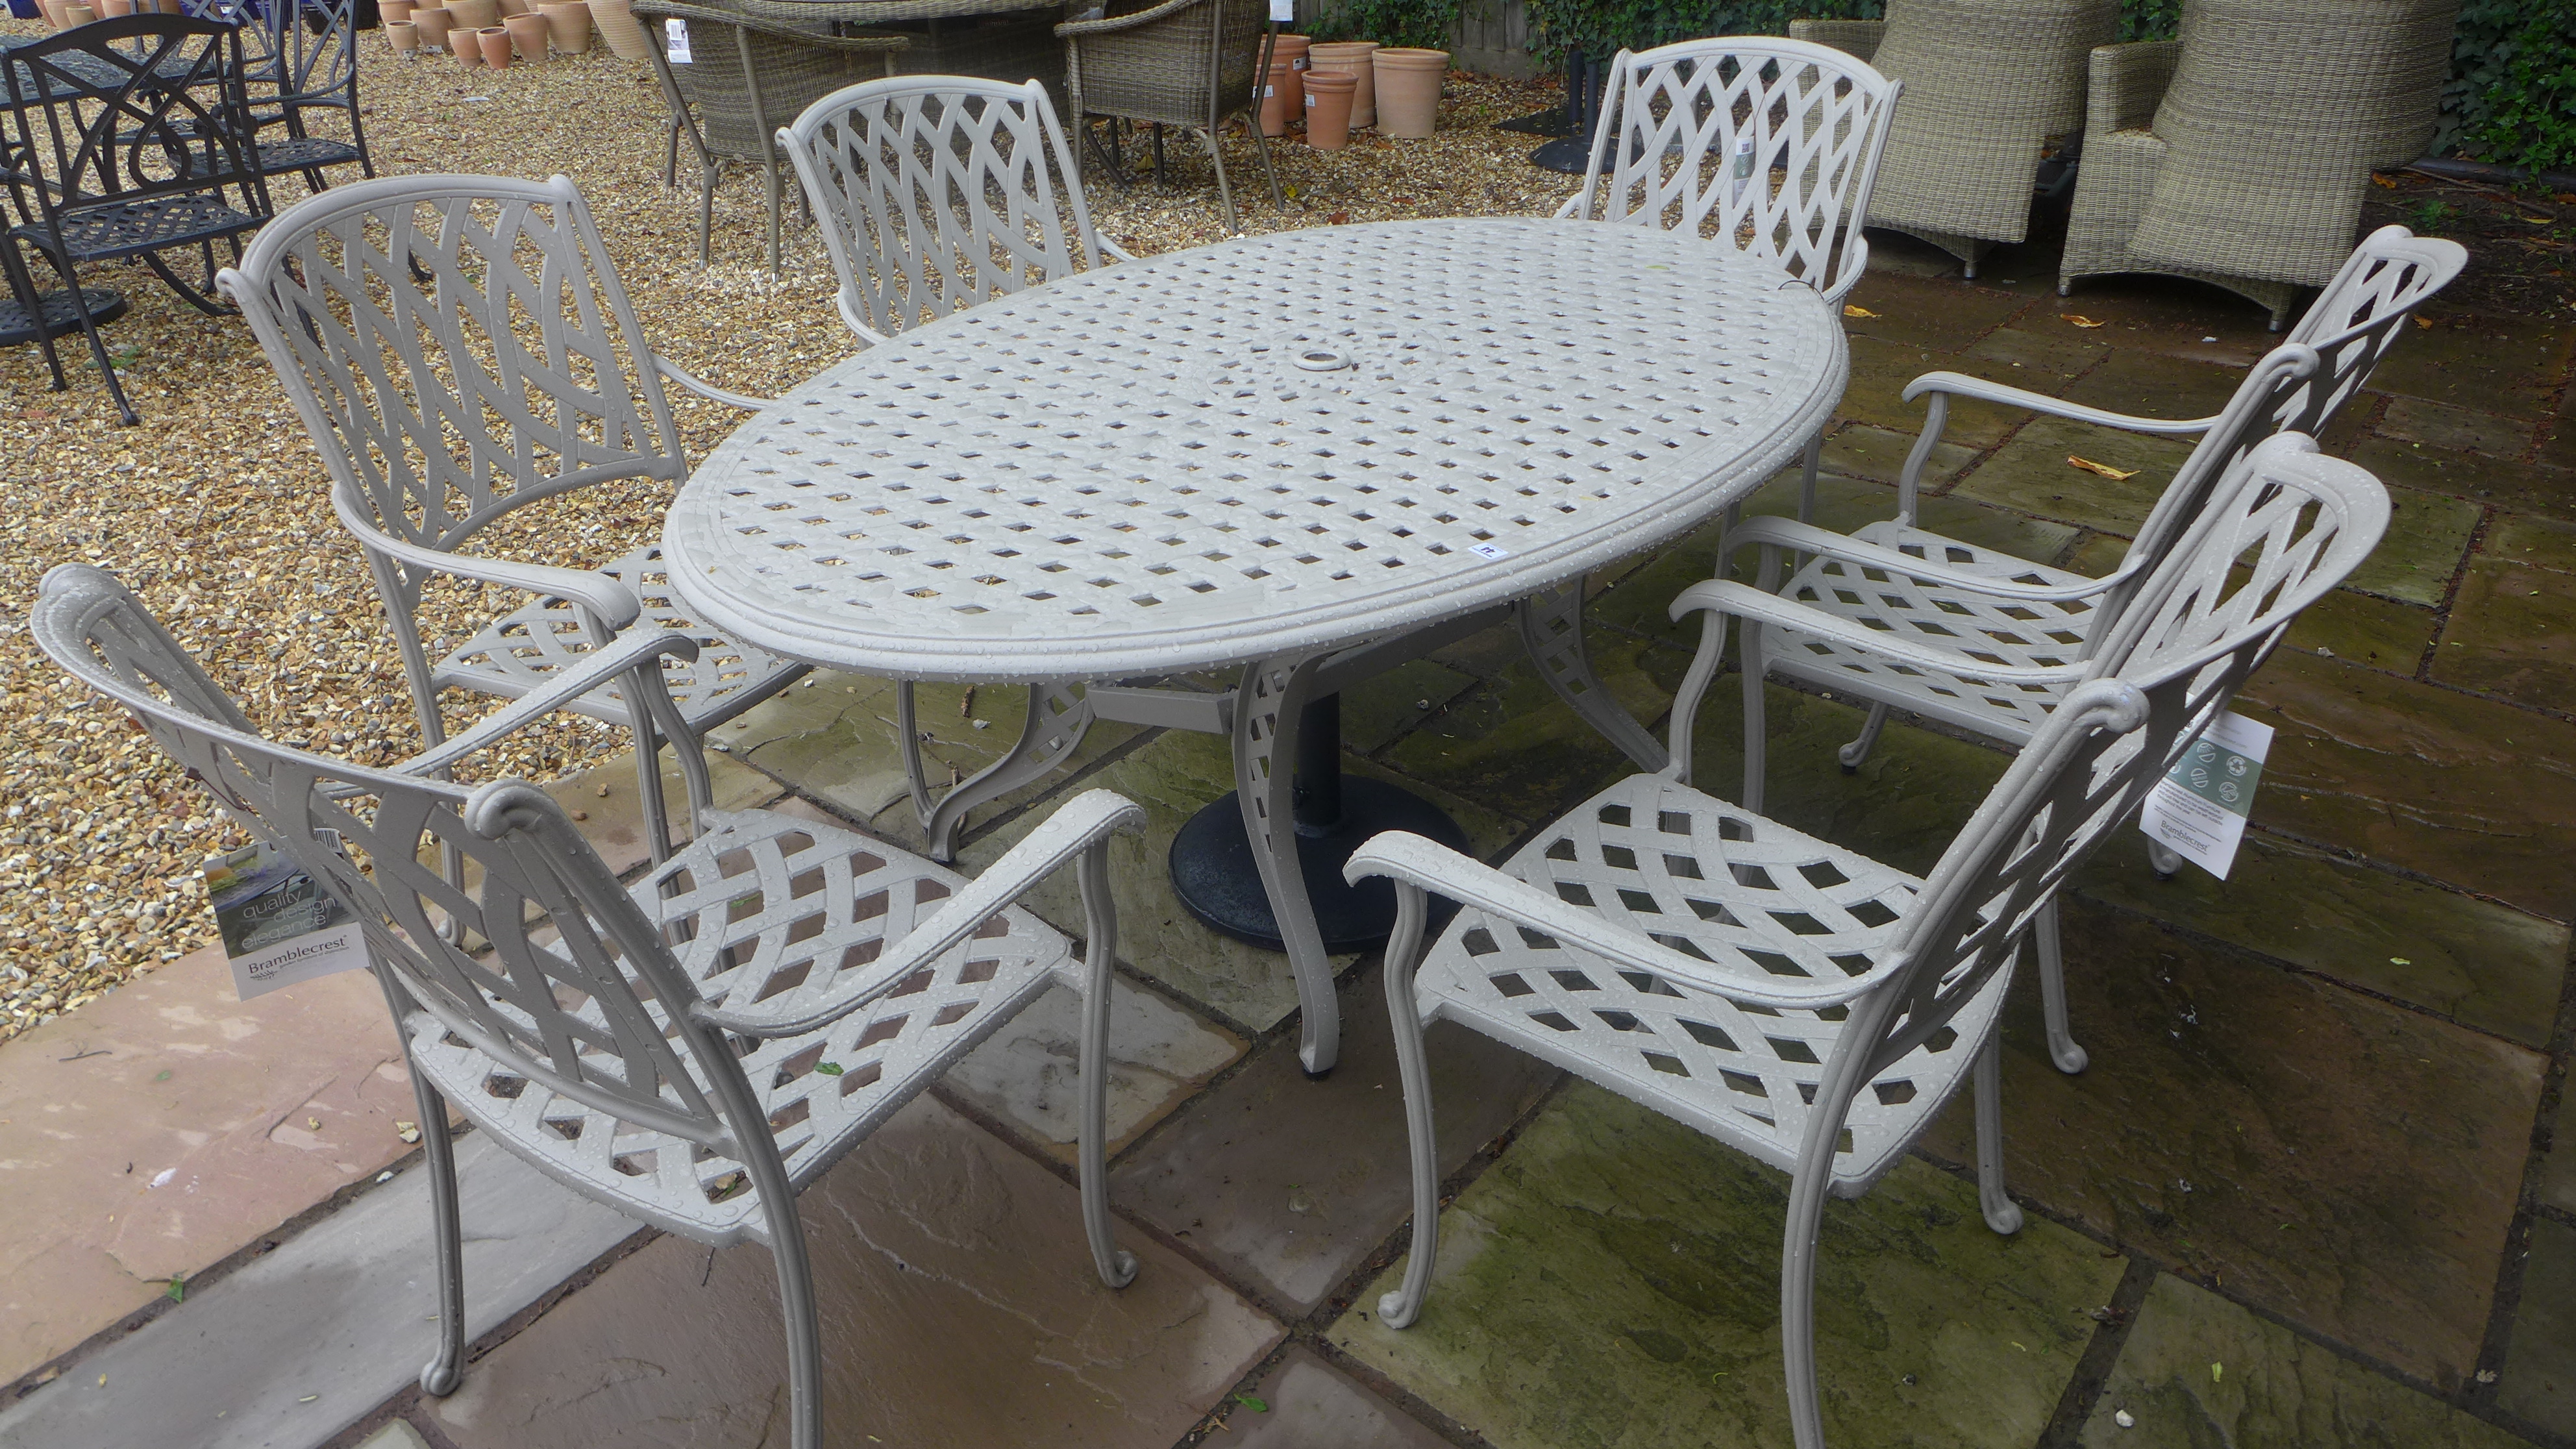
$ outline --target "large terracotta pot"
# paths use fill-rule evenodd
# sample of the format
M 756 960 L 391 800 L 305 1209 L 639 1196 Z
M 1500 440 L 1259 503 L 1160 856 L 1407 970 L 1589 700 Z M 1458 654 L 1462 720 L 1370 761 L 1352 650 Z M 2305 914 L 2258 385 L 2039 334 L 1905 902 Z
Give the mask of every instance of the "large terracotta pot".
M 51 29 L 58 31 L 64 28 L 67 23 L 62 14 L 64 7 L 63 0 L 38 0 L 42 16 Z
M 550 26 L 543 15 L 529 13 L 505 16 L 501 24 L 513 43 L 518 59 L 530 62 L 541 62 L 547 58 Z
M 413 12 L 411 22 L 417 31 L 421 45 L 426 49 L 439 50 L 448 47 L 450 19 L 449 13 L 442 7 L 416 7 Z
M 631 61 L 648 60 L 650 41 L 631 14 L 632 0 L 587 0 L 590 17 L 600 37 L 618 57 Z
M 1374 53 L 1381 47 L 1375 41 L 1319 42 L 1308 51 L 1308 78 L 1320 72 L 1341 72 L 1353 75 L 1357 81 L 1349 123 L 1352 129 L 1361 129 L 1376 124 Z
M 512 62 L 513 40 L 509 31 L 500 25 L 483 28 L 474 33 L 485 66 L 495 70 L 507 68 Z
M 1337 150 L 1347 145 L 1350 123 L 1350 113 L 1358 82 L 1354 75 L 1317 69 L 1306 75 L 1306 143 L 1315 149 Z
M 101 18 L 120 18 L 132 15 L 134 11 L 134 0 L 93 0 L 94 7 Z
M 389 44 L 396 53 L 410 54 L 416 51 L 419 45 L 418 27 L 409 21 L 386 21 L 382 28 Z
M 499 24 L 499 15 L 496 0 L 451 0 L 447 6 L 453 31 L 477 31 Z
M 1379 131 L 1390 137 L 1425 138 L 1434 135 L 1437 105 L 1449 59 L 1447 51 L 1405 48 L 1380 48 L 1374 56 Z
M 80 3 L 70 3 L 63 6 L 64 28 L 69 29 L 90 23 L 98 18 L 91 5 Z
M 1261 133 L 1268 138 L 1284 135 L 1289 118 L 1303 114 L 1303 91 L 1298 72 L 1287 59 L 1274 59 L 1270 65 L 1267 82 L 1263 89 L 1260 116 Z
M 536 13 L 527 0 L 495 0 L 500 20 L 505 21 L 511 16 Z
M 548 24 L 550 41 L 557 52 L 567 54 L 586 53 L 591 47 L 591 18 L 586 0 L 547 0 L 538 7 Z
M 414 5 L 411 0 L 380 0 L 379 7 L 380 22 L 388 24 L 410 21 Z

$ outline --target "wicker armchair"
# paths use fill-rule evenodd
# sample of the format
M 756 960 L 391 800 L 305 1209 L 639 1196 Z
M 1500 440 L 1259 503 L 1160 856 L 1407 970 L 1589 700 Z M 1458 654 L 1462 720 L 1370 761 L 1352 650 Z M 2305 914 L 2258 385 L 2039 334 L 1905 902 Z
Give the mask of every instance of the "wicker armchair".
M 1092 116 L 1185 128 L 1202 136 L 1208 145 L 1228 226 L 1239 225 L 1218 141 L 1218 128 L 1231 116 L 1257 109 L 1265 10 L 1259 0 L 1163 0 L 1144 9 L 1056 26 L 1065 48 L 1067 85 L 1074 125 L 1087 131 Z M 1276 207 L 1285 206 L 1259 124 L 1249 125 Z
M 864 4 L 827 4 L 812 0 L 723 0 L 724 8 L 646 0 L 633 11 L 651 36 L 650 55 L 670 109 L 674 158 L 680 134 L 691 138 L 699 163 L 701 261 L 711 256 L 712 196 L 725 159 L 759 164 L 763 171 L 770 269 L 775 277 L 781 266 L 780 218 L 786 171 L 773 134 L 817 100 L 853 82 L 893 71 L 894 57 L 909 44 L 902 35 L 828 33 L 833 22 L 859 19 L 878 8 Z M 681 20 L 687 39 L 686 60 L 674 61 L 666 20 Z
M 2196 278 L 2236 292 L 2269 308 L 2273 330 L 2281 329 L 2301 291 L 2330 281 L 2352 247 L 2372 169 L 2414 158 L 2428 139 L 2458 10 L 2454 0 L 2197 0 L 2185 12 L 2180 40 L 2102 47 L 2093 53 L 2086 145 L 2061 270 L 2061 296 L 2080 278 L 2108 273 L 2147 272 Z
M 1960 257 L 1971 279 L 1983 254 L 1995 244 L 2020 242 L 2026 233 L 2043 140 L 2076 130 L 2084 120 L 2085 55 L 2116 34 L 2119 0 L 1890 0 L 1885 21 L 1794 21 L 1790 35 L 1853 53 L 1905 85 L 1872 197 L 1867 223 L 1916 236 Z

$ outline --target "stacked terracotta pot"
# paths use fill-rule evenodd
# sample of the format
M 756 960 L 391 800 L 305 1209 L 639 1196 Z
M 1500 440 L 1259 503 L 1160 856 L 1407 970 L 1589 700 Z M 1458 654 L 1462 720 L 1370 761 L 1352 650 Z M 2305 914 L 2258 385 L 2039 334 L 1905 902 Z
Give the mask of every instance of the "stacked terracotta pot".
M 1303 117 L 1307 145 L 1328 151 L 1346 146 L 1350 131 L 1375 126 L 1385 136 L 1411 138 L 1431 137 L 1449 56 L 1445 51 L 1383 47 L 1371 41 L 1313 43 L 1306 36 L 1283 34 L 1276 36 L 1268 75 L 1264 79 L 1259 120 L 1263 136 L 1284 137 L 1291 122 Z
M 399 51 L 447 49 L 464 68 L 504 68 L 515 61 L 543 61 L 549 53 L 576 54 L 590 50 L 594 11 L 607 12 L 597 16 L 613 50 L 629 59 L 643 58 L 643 38 L 628 10 L 632 0 L 452 0 L 441 6 L 423 6 L 403 0 L 380 0 L 389 44 Z M 618 24 L 632 34 L 636 47 L 631 55 L 619 41 Z

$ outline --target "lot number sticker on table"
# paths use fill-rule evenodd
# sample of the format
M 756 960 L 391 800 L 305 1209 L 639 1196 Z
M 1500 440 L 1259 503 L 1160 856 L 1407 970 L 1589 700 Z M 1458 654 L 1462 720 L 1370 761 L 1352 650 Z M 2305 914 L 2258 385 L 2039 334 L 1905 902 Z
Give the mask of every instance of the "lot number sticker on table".
M 2231 712 L 2220 714 L 2149 794 L 2140 811 L 2140 827 L 2150 837 L 2223 880 L 2238 849 L 2274 729 Z

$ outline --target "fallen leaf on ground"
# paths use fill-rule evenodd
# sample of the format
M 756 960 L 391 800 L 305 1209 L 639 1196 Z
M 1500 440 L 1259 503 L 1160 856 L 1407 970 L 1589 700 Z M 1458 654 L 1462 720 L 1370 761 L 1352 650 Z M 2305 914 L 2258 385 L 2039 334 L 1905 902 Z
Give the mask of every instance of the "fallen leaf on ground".
M 1269 1411 L 1269 1407 L 1264 1400 L 1256 1396 L 1238 1393 L 1234 1396 L 1237 1401 L 1255 1413 L 1265 1413 Z
M 1847 303 L 1843 310 L 1845 316 L 1864 318 L 1876 318 L 1879 314 L 1855 304 Z
M 2124 481 L 2135 476 L 2138 470 L 2121 470 L 2070 454 L 2066 461 L 2072 466 L 2115 481 Z
M 2078 314 L 2061 314 L 2062 319 L 2079 328 L 2090 329 L 2097 328 L 2107 325 L 2105 322 L 2093 320 Z
M 2395 189 L 2398 183 L 2392 178 L 2383 174 L 2374 173 L 2371 178 L 2374 184 L 2384 188 Z
M 2419 328 L 2430 329 L 2436 325 L 2434 319 L 2418 315 L 2413 319 Z

